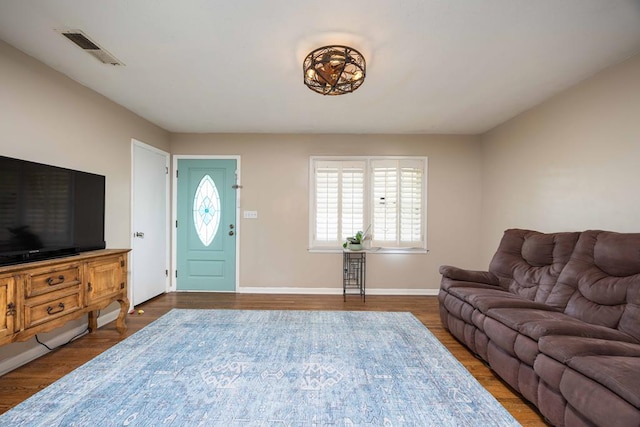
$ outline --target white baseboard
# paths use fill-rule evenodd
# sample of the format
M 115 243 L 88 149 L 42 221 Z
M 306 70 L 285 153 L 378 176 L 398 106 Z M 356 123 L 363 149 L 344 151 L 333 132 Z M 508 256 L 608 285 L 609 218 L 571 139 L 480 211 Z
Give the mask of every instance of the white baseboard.
M 366 290 L 367 295 L 382 295 L 415 296 L 437 296 L 439 292 L 439 289 L 386 289 L 370 288 Z
M 238 287 L 237 293 L 276 294 L 291 294 L 342 295 L 343 291 L 342 288 L 311 288 L 289 287 Z M 440 289 L 393 289 L 369 288 L 365 290 L 367 295 L 399 295 L 437 296 Z
M 41 345 L 37 345 L 29 349 L 12 357 L 0 361 L 0 376 L 5 374 L 40 357 L 49 352 L 47 348 Z M 51 348 L 55 348 L 66 343 L 73 338 L 87 329 L 87 319 L 85 316 L 83 324 L 44 339 L 39 337 L 42 342 Z M 98 328 L 117 319 L 120 310 L 116 310 L 104 314 L 98 317 Z M 50 335 L 55 334 L 55 330 L 50 332 L 40 335 Z M 36 341 L 34 336 L 31 340 Z

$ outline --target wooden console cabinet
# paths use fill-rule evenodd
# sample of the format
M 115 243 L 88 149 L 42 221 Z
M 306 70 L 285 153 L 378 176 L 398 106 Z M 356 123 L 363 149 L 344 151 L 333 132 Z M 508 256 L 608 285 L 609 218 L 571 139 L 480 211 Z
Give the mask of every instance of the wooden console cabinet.
M 29 339 L 36 334 L 57 328 L 69 321 L 88 314 L 88 327 L 90 332 L 97 329 L 97 312 L 116 301 L 120 303 L 120 312 L 116 322 L 116 329 L 122 333 L 126 329 L 125 320 L 129 305 L 127 294 L 127 250 L 108 249 L 83 253 L 68 257 L 22 264 L 0 267 L 0 345 Z

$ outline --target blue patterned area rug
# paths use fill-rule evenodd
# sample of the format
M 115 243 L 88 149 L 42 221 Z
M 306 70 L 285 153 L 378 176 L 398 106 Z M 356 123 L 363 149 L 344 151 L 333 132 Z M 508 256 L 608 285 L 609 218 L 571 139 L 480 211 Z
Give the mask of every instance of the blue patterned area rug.
M 51 426 L 406 426 L 515 426 L 519 424 L 466 370 L 411 313 L 278 311 L 196 310 L 175 309 L 1 416 L 0 425 Z

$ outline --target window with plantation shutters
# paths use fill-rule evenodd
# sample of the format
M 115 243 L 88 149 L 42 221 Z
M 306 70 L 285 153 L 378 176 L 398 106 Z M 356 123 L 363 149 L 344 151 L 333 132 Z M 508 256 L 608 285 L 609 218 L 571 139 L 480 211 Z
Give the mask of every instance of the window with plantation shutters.
M 359 231 L 367 231 L 373 248 L 409 248 L 426 249 L 425 229 L 426 225 L 426 157 L 399 158 L 364 157 L 350 158 L 312 158 L 310 178 L 311 184 L 310 211 L 310 247 L 318 249 L 339 249 L 347 237 L 353 236 Z

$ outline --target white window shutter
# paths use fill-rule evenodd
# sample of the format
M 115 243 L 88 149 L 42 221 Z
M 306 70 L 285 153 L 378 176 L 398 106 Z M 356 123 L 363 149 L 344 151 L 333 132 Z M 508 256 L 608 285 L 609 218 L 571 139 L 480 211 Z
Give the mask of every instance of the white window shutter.
M 372 205 L 373 211 L 372 238 L 374 246 L 395 246 L 397 239 L 398 193 L 398 169 L 396 160 L 374 160 L 372 163 L 372 191 L 373 201 Z
M 342 221 L 341 228 L 341 240 L 344 241 L 348 237 L 353 236 L 359 231 L 363 231 L 364 213 L 365 170 L 364 165 L 359 162 L 361 164 L 352 164 L 344 165 L 342 171 L 341 200 L 341 217 Z
M 423 216 L 423 186 L 424 164 L 422 160 L 399 159 L 395 160 L 372 160 L 373 199 L 372 203 L 373 213 L 373 245 L 384 247 L 424 247 Z
M 315 241 L 320 242 L 333 242 L 337 240 L 338 236 L 338 202 L 339 168 L 335 165 L 328 164 L 331 162 L 325 162 L 316 164 L 315 177 Z
M 345 241 L 347 237 L 352 236 L 363 229 L 365 209 L 365 179 L 366 161 L 343 161 L 315 161 L 315 198 L 314 202 L 315 226 L 314 239 L 311 246 L 325 246 L 338 247 Z
M 423 212 L 423 202 L 422 198 L 423 188 L 423 167 L 419 161 L 403 160 L 400 164 L 400 222 L 400 246 L 419 246 L 423 240 L 422 236 Z

